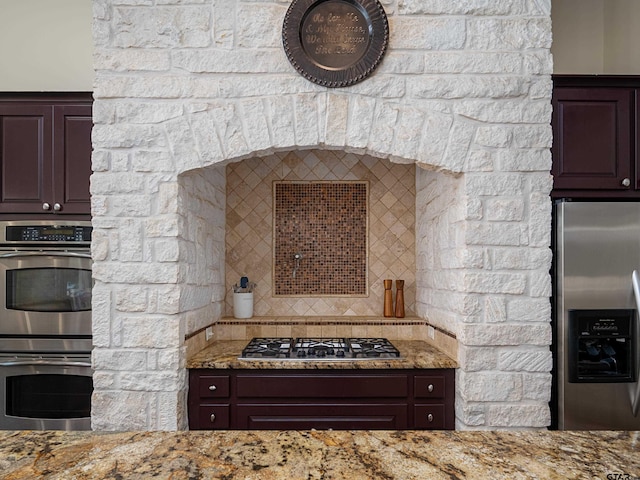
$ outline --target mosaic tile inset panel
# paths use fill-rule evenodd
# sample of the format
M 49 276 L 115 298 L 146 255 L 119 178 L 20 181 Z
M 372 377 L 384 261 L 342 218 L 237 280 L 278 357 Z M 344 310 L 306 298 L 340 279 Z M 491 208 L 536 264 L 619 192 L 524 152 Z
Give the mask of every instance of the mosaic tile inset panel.
M 368 294 L 367 288 L 368 216 L 368 182 L 274 182 L 274 266 L 273 271 L 274 295 L 279 296 L 364 296 Z

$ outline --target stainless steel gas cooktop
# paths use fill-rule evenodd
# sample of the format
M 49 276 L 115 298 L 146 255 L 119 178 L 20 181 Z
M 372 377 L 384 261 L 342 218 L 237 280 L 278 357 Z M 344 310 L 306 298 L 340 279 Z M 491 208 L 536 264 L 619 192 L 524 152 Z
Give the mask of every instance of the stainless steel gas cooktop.
M 253 338 L 243 350 L 240 359 L 266 360 L 271 359 L 322 360 L 387 359 L 400 358 L 400 352 L 390 341 L 385 338 Z

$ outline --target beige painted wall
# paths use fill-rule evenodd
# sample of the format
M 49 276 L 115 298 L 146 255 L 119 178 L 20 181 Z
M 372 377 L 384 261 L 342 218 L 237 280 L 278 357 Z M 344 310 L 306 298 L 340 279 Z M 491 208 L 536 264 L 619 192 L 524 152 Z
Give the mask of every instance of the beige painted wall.
M 636 27 L 640 22 L 640 0 L 552 0 L 553 42 L 552 53 L 554 57 L 554 73 L 565 74 L 640 74 L 640 49 L 636 48 L 640 41 L 640 29 Z
M 0 91 L 93 91 L 92 42 L 92 0 L 0 0 Z
M 604 69 L 604 0 L 552 0 L 552 28 L 553 38 L 552 51 L 554 63 L 554 73 L 603 73 Z
M 605 27 L 605 57 L 604 68 L 606 73 L 615 74 L 640 74 L 640 36 L 640 0 L 616 0 L 612 2 L 607 0 L 604 19 Z

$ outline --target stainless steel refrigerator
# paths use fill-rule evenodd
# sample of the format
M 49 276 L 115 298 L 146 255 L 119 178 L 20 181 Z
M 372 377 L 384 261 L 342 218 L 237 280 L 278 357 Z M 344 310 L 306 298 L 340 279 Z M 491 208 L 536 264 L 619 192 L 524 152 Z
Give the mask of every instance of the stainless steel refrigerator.
M 590 202 L 558 200 L 554 206 L 555 229 L 554 248 L 554 317 L 556 356 L 555 373 L 558 429 L 570 430 L 640 430 L 640 392 L 638 378 L 640 367 L 640 329 L 638 315 L 640 300 L 639 276 L 636 271 L 640 271 L 640 202 L 622 202 L 606 201 Z

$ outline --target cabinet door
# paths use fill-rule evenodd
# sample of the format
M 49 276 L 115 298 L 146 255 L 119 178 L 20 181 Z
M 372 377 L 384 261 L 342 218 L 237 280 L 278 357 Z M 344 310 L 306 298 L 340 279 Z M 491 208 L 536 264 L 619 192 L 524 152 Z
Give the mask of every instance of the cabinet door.
M 447 429 L 446 409 L 444 404 L 426 404 L 424 405 L 415 405 L 414 412 L 414 421 L 416 429 Z
M 194 383 L 197 389 L 196 391 L 200 400 L 203 401 L 209 401 L 210 399 L 223 398 L 229 397 L 230 389 L 229 390 L 230 378 L 228 375 L 215 375 L 203 374 L 196 377 L 196 383 Z
M 382 374 L 348 373 L 333 374 L 307 373 L 267 374 L 263 373 L 249 374 L 242 373 L 237 375 L 236 394 L 238 398 L 333 398 L 337 399 L 352 398 L 406 398 L 408 391 L 408 380 L 406 374 Z
M 51 189 L 52 127 L 52 107 L 36 105 L 0 105 L 0 160 L 2 168 L 0 182 L 0 213 L 23 213 L 42 212 L 42 206 L 52 194 Z
M 445 398 L 447 393 L 446 388 L 446 380 L 445 373 L 441 375 L 416 375 L 414 378 L 414 398 Z
M 91 170 L 91 159 L 92 145 L 91 141 L 92 119 L 92 105 L 57 105 L 54 110 L 54 117 L 53 188 L 52 207 L 57 213 L 76 214 L 90 214 L 90 194 L 89 189 Z
M 190 418 L 190 430 L 203 430 L 228 429 L 230 425 L 230 406 L 227 404 L 222 404 L 218 405 L 202 405 L 198 406 L 196 419 Z
M 581 88 L 561 87 L 554 89 L 553 108 L 553 163 L 554 189 L 564 189 L 625 190 L 636 187 L 632 174 L 632 151 L 631 120 L 634 91 L 628 88 Z

